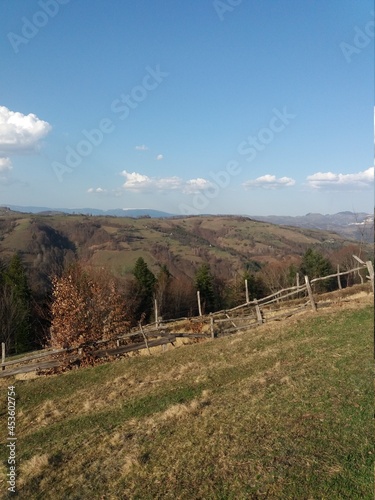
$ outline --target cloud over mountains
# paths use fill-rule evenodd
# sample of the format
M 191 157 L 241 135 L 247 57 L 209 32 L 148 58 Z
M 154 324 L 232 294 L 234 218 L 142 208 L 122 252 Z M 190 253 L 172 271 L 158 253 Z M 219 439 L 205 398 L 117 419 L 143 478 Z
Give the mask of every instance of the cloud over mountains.
M 307 177 L 308 185 L 315 189 L 361 189 L 371 187 L 374 181 L 374 167 L 371 167 L 366 170 L 351 174 L 347 174 L 327 172 L 319 172 Z

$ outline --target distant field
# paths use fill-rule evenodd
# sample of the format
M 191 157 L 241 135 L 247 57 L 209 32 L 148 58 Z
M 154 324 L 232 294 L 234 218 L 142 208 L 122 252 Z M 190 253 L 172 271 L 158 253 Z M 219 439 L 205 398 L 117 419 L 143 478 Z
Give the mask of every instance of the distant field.
M 18 488 L 20 498 L 35 499 L 196 499 L 347 499 L 373 499 L 373 463 L 374 453 L 372 423 L 373 411 L 373 306 L 371 297 L 363 297 L 359 301 L 305 314 L 281 323 L 265 324 L 256 329 L 229 337 L 174 349 L 159 355 L 134 357 L 61 375 L 21 381 L 1 380 L 0 387 L 5 397 L 7 385 L 15 381 L 17 396 L 17 424 Z M 6 452 L 3 446 L 1 454 L 1 491 L 6 492 Z M 1 436 L 4 443 L 6 436 L 6 416 L 4 405 L 1 414 Z

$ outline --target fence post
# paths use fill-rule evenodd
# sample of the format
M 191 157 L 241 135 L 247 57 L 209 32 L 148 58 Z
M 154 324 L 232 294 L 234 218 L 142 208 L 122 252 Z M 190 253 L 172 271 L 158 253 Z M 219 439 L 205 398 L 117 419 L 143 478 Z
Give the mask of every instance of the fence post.
M 369 276 L 370 281 L 371 281 L 372 290 L 374 293 L 374 272 L 373 265 L 371 261 L 366 261 L 366 265 L 368 270 Z
M 249 302 L 249 294 L 248 285 L 248 281 L 249 280 L 245 279 L 245 286 L 246 300 L 246 304 L 250 303 Z
M 257 299 L 254 299 L 256 314 L 258 323 L 261 324 L 263 323 L 263 320 L 260 308 L 258 304 Z
M 200 297 L 200 291 L 197 291 L 197 298 L 198 304 L 199 316 L 202 316 L 201 302 Z
M 154 307 L 155 323 L 157 328 L 159 327 L 158 318 L 158 307 L 157 300 L 155 297 L 154 302 Z
M 5 353 L 6 355 L 5 349 L 6 351 L 5 343 L 3 342 L 1 343 L 2 353 L 2 364 L 6 363 L 5 362 Z M 2 370 L 5 370 L 5 366 L 2 366 Z
M 362 284 L 364 284 L 364 280 L 361 274 L 360 270 L 357 271 L 357 272 L 359 276 L 361 283 Z
M 337 265 L 337 274 L 338 286 L 341 291 L 342 288 L 341 281 L 339 273 L 340 271 L 340 267 L 338 263 Z
M 316 304 L 314 299 L 310 283 L 309 279 L 307 275 L 305 275 L 305 281 L 309 298 L 310 300 L 313 311 L 316 312 L 317 310 Z
M 211 312 L 210 319 L 210 324 L 211 338 L 213 339 L 215 338 L 214 327 L 214 319 L 212 315 L 212 314 Z
M 147 338 L 145 334 L 142 326 L 142 322 L 140 320 L 139 325 L 140 329 L 145 342 L 145 345 L 147 349 L 149 355 L 151 355 L 151 351 L 150 351 Z
M 300 277 L 298 271 L 296 274 L 296 279 L 297 293 L 299 293 L 300 283 Z

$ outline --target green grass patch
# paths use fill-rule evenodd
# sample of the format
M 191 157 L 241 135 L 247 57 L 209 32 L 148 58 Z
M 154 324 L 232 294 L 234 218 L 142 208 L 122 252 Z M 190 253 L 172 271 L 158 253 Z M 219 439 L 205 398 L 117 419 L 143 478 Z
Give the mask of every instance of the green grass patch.
M 66 498 L 211 499 L 266 498 L 373 499 L 373 383 L 372 358 L 373 306 L 360 306 L 356 309 L 321 310 L 318 314 L 307 313 L 288 322 L 266 324 L 249 332 L 169 351 L 161 355 L 127 358 L 113 363 L 75 371 L 63 375 L 16 382 L 17 402 L 18 491 L 21 498 Z M 6 449 L 1 452 L 2 474 L 6 473 Z M 9 381 L 1 381 L 4 394 Z M 7 436 L 3 425 L 2 440 Z

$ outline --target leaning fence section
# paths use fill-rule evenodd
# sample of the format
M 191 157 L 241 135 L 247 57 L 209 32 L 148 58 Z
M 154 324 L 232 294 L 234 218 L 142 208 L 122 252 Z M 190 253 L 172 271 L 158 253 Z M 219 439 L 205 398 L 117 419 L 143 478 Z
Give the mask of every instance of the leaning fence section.
M 248 286 L 245 280 L 246 302 L 230 309 L 222 310 L 207 314 L 203 314 L 200 299 L 200 292 L 197 293 L 199 316 L 164 320 L 158 315 L 158 307 L 155 299 L 155 322 L 147 325 L 138 324 L 138 327 L 117 337 L 79 346 L 74 348 L 60 349 L 48 349 L 19 358 L 13 358 L 6 361 L 5 343 L 2 343 L 2 353 L 0 378 L 34 371 L 51 370 L 63 366 L 68 360 L 71 366 L 74 362 L 78 365 L 88 356 L 94 359 L 112 359 L 133 352 L 144 350 L 151 356 L 151 349 L 161 346 L 163 350 L 169 345 L 175 345 L 178 339 L 184 341 L 198 341 L 230 335 L 243 330 L 247 330 L 269 321 L 279 321 L 309 309 L 317 312 L 317 305 L 313 288 L 316 283 L 326 280 L 336 278 L 338 282 L 338 289 L 342 289 L 340 277 L 352 273 L 367 270 L 366 278 L 370 280 L 372 291 L 374 293 L 374 273 L 372 261 L 365 262 L 353 255 L 361 265 L 342 273 L 337 266 L 337 273 L 310 280 L 308 276 L 304 277 L 304 283 L 300 285 L 298 274 L 296 286 L 282 289 L 262 298 L 249 300 Z

